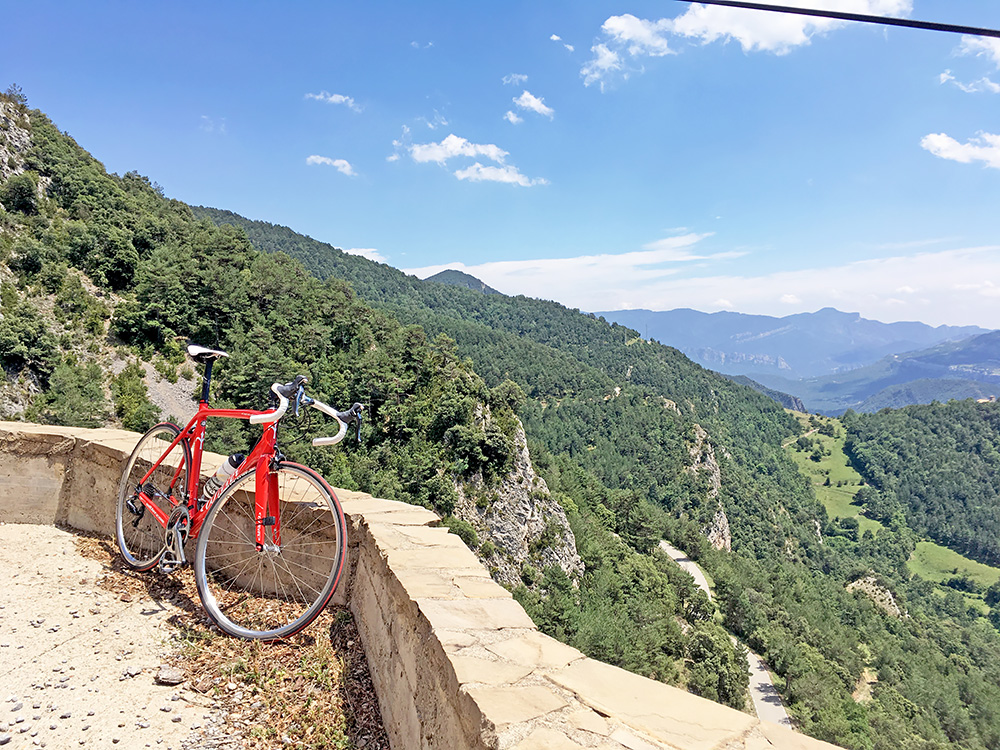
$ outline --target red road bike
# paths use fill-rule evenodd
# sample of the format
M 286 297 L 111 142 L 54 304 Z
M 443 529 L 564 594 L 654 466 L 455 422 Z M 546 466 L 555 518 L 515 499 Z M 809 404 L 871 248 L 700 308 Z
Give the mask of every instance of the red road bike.
M 313 445 L 332 445 L 340 442 L 353 422 L 359 438 L 363 406 L 357 403 L 344 413 L 305 395 L 306 377 L 299 375 L 291 383 L 271 385 L 278 405 L 269 411 L 209 408 L 209 390 L 213 363 L 228 353 L 191 344 L 187 353 L 205 367 L 199 409 L 184 428 L 169 422 L 158 423 L 141 438 L 124 466 L 116 507 L 116 537 L 123 558 L 134 570 L 147 571 L 157 566 L 167 573 L 186 563 L 185 541 L 197 539 L 193 562 L 198 591 L 206 612 L 223 631 L 240 638 L 274 640 L 294 635 L 314 620 L 332 598 L 342 572 L 347 528 L 338 499 L 324 479 L 312 469 L 286 460 L 276 443 L 278 424 L 291 403 L 295 414 L 308 405 L 332 417 L 340 425 L 336 436 L 313 439 Z M 236 468 L 230 476 L 199 491 L 204 441 L 208 417 L 244 419 L 263 426 L 263 435 L 246 457 L 236 454 L 229 459 Z

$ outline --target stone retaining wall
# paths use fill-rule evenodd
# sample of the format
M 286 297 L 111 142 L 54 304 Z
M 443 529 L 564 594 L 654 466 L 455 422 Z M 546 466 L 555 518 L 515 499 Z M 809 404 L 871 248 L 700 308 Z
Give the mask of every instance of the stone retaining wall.
M 357 621 L 375 683 L 384 722 L 394 749 L 561 750 L 581 747 L 605 750 L 668 748 L 679 750 L 794 748 L 819 750 L 829 745 L 679 690 L 588 658 L 572 648 L 541 634 L 507 590 L 496 584 L 462 540 L 435 525 L 439 518 L 427 509 L 338 490 L 348 520 L 350 549 L 348 568 L 335 601 L 348 604 Z M 0 421 L 0 522 L 59 523 L 98 533 L 114 534 L 114 508 L 121 466 L 139 436 L 122 430 L 63 428 Z M 205 455 L 205 467 L 212 470 L 224 457 Z

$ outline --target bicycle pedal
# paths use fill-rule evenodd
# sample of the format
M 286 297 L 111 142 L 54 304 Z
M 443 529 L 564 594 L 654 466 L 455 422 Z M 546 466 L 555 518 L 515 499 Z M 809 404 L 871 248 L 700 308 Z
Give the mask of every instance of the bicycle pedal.
M 169 559 L 169 560 L 161 558 L 158 567 L 159 573 L 170 574 L 174 572 L 185 564 L 185 561 L 173 559 Z

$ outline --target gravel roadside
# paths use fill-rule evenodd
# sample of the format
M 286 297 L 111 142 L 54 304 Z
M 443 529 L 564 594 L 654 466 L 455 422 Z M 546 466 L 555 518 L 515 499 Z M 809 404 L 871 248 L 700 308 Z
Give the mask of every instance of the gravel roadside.
M 0 524 L 0 566 L 7 578 L 7 585 L 0 588 L 0 717 L 0 744 L 10 748 L 48 747 L 62 749 L 81 747 L 190 749 L 201 745 L 207 733 L 213 736 L 212 747 L 239 747 L 238 741 L 219 745 L 220 712 L 212 707 L 212 699 L 176 685 L 157 684 L 157 676 L 170 678 L 169 672 L 160 673 L 171 652 L 169 619 L 177 610 L 173 603 L 113 592 L 100 586 L 110 566 L 80 555 L 74 534 L 49 526 Z

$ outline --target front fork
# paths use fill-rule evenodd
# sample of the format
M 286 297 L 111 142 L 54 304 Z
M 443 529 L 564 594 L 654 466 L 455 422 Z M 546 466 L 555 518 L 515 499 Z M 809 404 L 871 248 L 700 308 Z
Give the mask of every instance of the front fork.
M 255 475 L 255 506 L 254 510 L 256 533 L 256 547 L 259 552 L 278 553 L 281 545 L 280 526 L 280 518 L 278 506 L 279 491 L 278 482 L 278 470 L 283 457 L 277 450 L 274 456 L 261 456 L 257 461 Z

